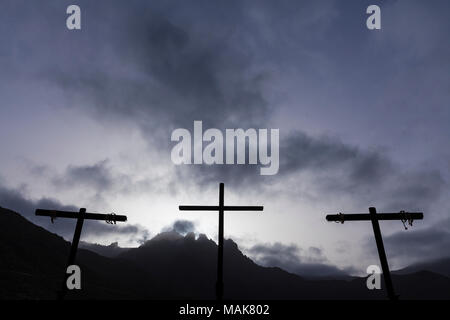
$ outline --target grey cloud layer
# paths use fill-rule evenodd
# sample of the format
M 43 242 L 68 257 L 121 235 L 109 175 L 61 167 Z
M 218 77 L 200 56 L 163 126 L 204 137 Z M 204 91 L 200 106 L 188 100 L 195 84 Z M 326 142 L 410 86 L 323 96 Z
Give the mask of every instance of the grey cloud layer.
M 69 211 L 79 211 L 78 207 L 61 204 L 58 200 L 48 198 L 43 198 L 36 201 L 28 199 L 18 190 L 11 190 L 0 185 L 0 206 L 15 211 L 19 213 L 32 222 L 60 235 L 64 236 L 67 240 L 72 238 L 75 226 L 75 220 L 69 221 L 69 219 L 56 219 L 56 222 L 52 224 L 50 218 L 40 217 L 36 217 L 34 213 L 37 208 L 46 209 L 51 209 Z M 144 228 L 138 225 L 128 224 L 123 226 L 115 225 L 107 225 L 106 223 L 97 221 L 90 221 L 83 227 L 83 235 L 90 236 L 105 236 L 117 234 L 125 235 L 129 237 L 136 238 L 136 240 L 145 239 L 148 237 L 148 231 Z
M 125 4 L 119 2 L 105 7 L 99 2 L 80 2 L 89 19 L 82 33 L 69 37 L 66 33 L 56 34 L 61 42 L 69 46 L 59 46 L 52 65 L 44 65 L 41 75 L 64 90 L 69 97 L 74 98 L 73 104 L 94 111 L 98 118 L 113 118 L 139 125 L 147 137 L 156 145 L 162 146 L 159 151 L 169 164 L 170 131 L 177 127 L 191 128 L 194 120 L 203 120 L 205 127 L 250 127 L 263 128 L 269 126 L 272 112 L 264 92 L 271 72 L 257 66 L 265 52 L 273 54 L 281 69 L 285 59 L 292 56 L 278 45 L 282 43 L 305 60 L 295 62 L 300 66 L 313 62 L 307 52 L 299 50 L 294 43 L 281 42 L 295 36 L 315 52 L 325 50 L 334 43 L 319 43 L 301 28 L 313 24 L 317 34 L 327 29 L 326 17 L 337 19 L 333 13 L 338 4 L 334 1 L 319 5 L 308 2 L 288 2 L 275 6 L 269 1 L 256 6 L 248 2 L 231 1 L 217 5 L 168 2 L 164 4 L 132 1 Z M 424 208 L 439 197 L 445 182 L 440 172 L 432 170 L 403 170 L 381 151 L 359 149 L 332 138 L 310 136 L 300 131 L 285 133 L 281 130 L 280 175 L 270 178 L 260 177 L 255 166 L 185 166 L 176 168 L 179 180 L 190 180 L 202 185 L 222 181 L 235 187 L 268 184 L 292 175 L 310 172 L 317 175 L 315 183 L 319 193 L 345 193 L 360 197 L 362 202 L 385 198 L 386 206 Z M 103 187 L 112 183 L 109 174 L 100 163 L 91 167 L 68 168 L 66 179 Z M 73 63 L 66 62 L 67 50 L 82 50 Z M 348 58 L 340 52 L 337 58 L 349 64 Z M 276 15 L 287 19 L 274 20 Z M 348 43 L 357 49 L 362 50 L 358 45 Z M 380 72 L 375 77 L 384 78 Z M 339 12 L 345 13 L 346 7 Z
M 195 223 L 191 221 L 187 220 L 175 220 L 171 225 L 166 227 L 161 230 L 161 233 L 168 233 L 172 234 L 176 233 L 181 235 L 185 235 L 189 233 L 195 233 L 196 231 Z
M 159 8 L 160 4 L 147 4 L 137 1 L 132 1 L 125 4 L 117 2 L 117 6 L 109 6 L 106 16 L 99 4 L 85 3 L 86 10 L 94 10 L 97 14 L 96 26 L 103 24 L 110 28 L 89 28 L 89 37 L 81 35 L 74 39 L 75 43 L 71 43 L 71 47 L 90 45 L 100 51 L 105 50 L 105 46 L 110 48 L 106 57 L 94 55 L 91 61 L 84 60 L 75 67 L 62 61 L 55 67 L 49 67 L 45 77 L 59 86 L 68 94 L 79 102 L 87 100 L 88 108 L 95 111 L 98 117 L 119 117 L 137 122 L 149 137 L 161 129 L 167 138 L 169 128 L 192 125 L 193 120 L 199 119 L 210 125 L 240 123 L 255 125 L 267 117 L 268 107 L 260 89 L 261 75 L 256 72 L 251 72 L 248 54 L 232 44 L 233 32 L 225 27 L 206 31 L 200 28 L 204 22 L 185 21 L 176 15 L 179 9 L 172 13 L 166 8 Z M 236 3 L 229 3 L 231 17 L 236 16 Z M 88 42 L 98 37 L 103 38 L 105 42 Z M 188 5 L 183 3 L 176 3 L 176 7 Z
M 282 146 L 284 158 L 281 159 L 280 174 L 290 174 L 310 170 L 317 175 L 318 188 L 324 194 L 351 194 L 363 201 L 383 200 L 383 206 L 398 208 L 406 207 L 415 209 L 419 208 L 428 209 L 432 202 L 438 199 L 447 186 L 446 181 L 439 171 L 427 168 L 413 169 L 404 169 L 398 164 L 391 160 L 382 150 L 366 150 L 345 144 L 336 139 L 328 137 L 314 138 L 302 133 L 296 133 L 285 140 Z
M 193 222 L 186 220 L 178 220 L 174 222 L 173 226 L 173 230 L 179 233 L 183 234 L 196 231 L 195 230 L 195 227 Z
M 385 245 L 391 258 L 412 263 L 428 261 L 450 257 L 449 246 L 450 248 L 450 220 L 447 216 L 443 221 L 426 228 L 418 230 L 414 230 L 414 226 L 409 228 L 409 230 L 395 233 L 384 237 Z M 421 224 L 417 220 L 414 224 Z M 373 244 L 368 247 L 373 248 Z M 375 249 L 372 253 L 376 254 Z M 368 241 L 373 241 L 373 239 L 369 239 Z
M 259 244 L 252 247 L 247 250 L 250 255 L 254 257 L 256 262 L 264 266 L 275 267 L 279 267 L 290 272 L 298 274 L 302 276 L 316 277 L 343 276 L 351 270 L 344 271 L 327 263 L 327 259 L 320 248 L 312 247 L 305 250 L 293 244 L 289 245 L 278 243 L 274 243 L 272 244 Z
M 56 186 L 66 186 L 70 185 L 79 186 L 89 186 L 100 190 L 104 189 L 108 189 L 113 185 L 114 181 L 111 171 L 107 166 L 107 160 L 105 160 L 92 165 L 76 166 L 69 166 L 63 176 L 54 178 L 53 181 Z
M 270 1 L 260 2 L 258 6 L 246 1 L 228 1 L 213 5 L 204 1 L 193 3 L 165 2 L 145 3 L 141 1 L 120 2 L 80 1 L 85 15 L 85 27 L 80 33 L 68 33 L 57 28 L 35 42 L 34 56 L 24 65 L 34 64 L 35 75 L 62 89 L 69 99 L 66 104 L 93 111 L 97 118 L 109 118 L 139 126 L 169 165 L 170 131 L 178 126 L 190 128 L 194 120 L 203 120 L 205 127 L 250 127 L 263 128 L 270 127 L 272 108 L 265 97 L 272 69 L 277 66 L 284 71 L 284 64 L 294 64 L 311 76 L 311 83 L 315 83 L 320 72 L 319 63 L 311 58 L 329 49 L 335 42 L 321 42 L 311 35 L 324 34 L 330 26 L 328 20 L 343 19 L 334 13 L 337 7 L 342 15 L 364 5 L 340 5 L 334 1 L 318 4 L 311 2 L 284 2 L 277 6 Z M 368 200 L 386 197 L 387 206 L 410 206 L 423 208 L 438 198 L 445 182 L 440 173 L 432 170 L 404 171 L 381 152 L 355 148 L 336 139 L 313 137 L 300 131 L 285 133 L 281 127 L 280 174 L 271 178 L 259 177 L 254 166 L 186 166 L 176 168 L 179 180 L 190 180 L 200 184 L 222 181 L 235 187 L 239 185 L 261 185 L 307 171 L 317 174 L 316 184 L 320 192 L 338 193 L 345 192 Z M 65 179 L 102 188 L 112 184 L 110 173 L 103 164 L 81 167 L 68 167 Z M 48 17 L 50 26 L 58 25 L 57 13 L 66 3 L 56 4 L 43 4 L 38 13 Z M 364 49 L 346 37 L 335 58 L 347 64 L 351 62 L 347 46 L 363 52 Z M 28 28 L 18 28 L 18 35 L 31 41 Z M 18 7 L 7 6 L 2 11 L 4 15 L 16 11 Z M 295 37 L 301 43 L 307 44 L 308 51 L 297 44 L 288 42 Z M 416 59 L 435 53 L 428 51 L 407 59 Z M 319 67 L 315 73 L 304 69 L 309 64 Z M 334 76 L 337 66 L 329 65 L 329 75 Z M 290 52 L 295 52 L 302 60 L 293 59 Z M 376 79 L 383 79 L 385 75 L 375 72 Z M 355 36 L 362 38 L 363 33 L 355 31 Z M 394 25 L 393 16 L 388 16 L 388 21 Z M 314 25 L 314 32 L 304 30 Z M 419 6 L 413 3 L 411 13 Z M 39 23 L 36 18 L 30 18 L 31 22 Z M 378 191 L 371 190 L 375 183 Z M 355 61 L 359 67 L 363 61 Z M 350 19 L 349 25 L 357 20 Z
M 213 185 L 220 180 L 235 189 L 255 190 L 264 190 L 272 194 L 277 191 L 271 188 L 274 183 L 287 181 L 281 191 L 289 193 L 296 192 L 292 184 L 311 183 L 309 190 L 318 195 L 318 201 L 323 201 L 331 196 L 337 197 L 346 196 L 353 199 L 352 202 L 365 208 L 370 204 L 378 204 L 383 208 L 390 210 L 434 210 L 433 205 L 438 202 L 443 194 L 448 188 L 448 183 L 440 171 L 436 169 L 420 167 L 405 169 L 398 163 L 392 160 L 389 155 L 381 150 L 372 150 L 355 147 L 344 143 L 338 139 L 331 137 L 313 137 L 298 131 L 281 137 L 280 146 L 280 167 L 278 175 L 267 177 L 261 177 L 256 166 L 193 166 L 189 167 L 183 166 L 176 168 L 180 180 L 193 181 L 204 186 Z

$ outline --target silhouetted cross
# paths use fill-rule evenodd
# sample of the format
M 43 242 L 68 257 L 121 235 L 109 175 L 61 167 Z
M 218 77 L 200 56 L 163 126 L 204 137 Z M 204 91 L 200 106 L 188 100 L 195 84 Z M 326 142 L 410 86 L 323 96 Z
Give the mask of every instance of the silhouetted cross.
M 340 213 L 336 215 L 327 215 L 325 220 L 344 223 L 346 221 L 371 221 L 372 223 L 376 244 L 383 273 L 389 300 L 397 300 L 398 296 L 395 295 L 390 273 L 379 224 L 379 220 L 401 220 L 404 224 L 408 221 L 411 226 L 413 220 L 419 220 L 423 219 L 423 212 L 406 212 L 402 211 L 398 213 L 381 213 L 377 214 L 375 207 L 369 207 L 369 214 L 344 214 Z
M 38 216 L 47 216 L 51 218 L 52 224 L 55 218 L 70 218 L 77 219 L 77 222 L 69 256 L 67 267 L 74 264 L 79 242 L 82 229 L 83 225 L 85 219 L 92 220 L 101 220 L 111 224 L 114 223 L 115 225 L 117 221 L 122 222 L 127 221 L 127 217 L 123 215 L 109 214 L 87 213 L 85 208 L 80 208 L 79 212 L 70 212 L 66 211 L 50 210 L 36 209 L 35 213 L 37 217 Z M 66 274 L 61 290 L 57 295 L 58 300 L 63 300 L 65 295 L 67 292 L 67 287 L 66 283 L 68 275 Z
M 263 211 L 263 206 L 224 206 L 224 184 L 220 182 L 219 191 L 219 206 L 179 206 L 179 210 L 184 211 L 219 211 L 218 241 L 218 254 L 217 273 L 216 292 L 216 296 L 219 301 L 223 299 L 223 253 L 224 231 L 224 211 Z

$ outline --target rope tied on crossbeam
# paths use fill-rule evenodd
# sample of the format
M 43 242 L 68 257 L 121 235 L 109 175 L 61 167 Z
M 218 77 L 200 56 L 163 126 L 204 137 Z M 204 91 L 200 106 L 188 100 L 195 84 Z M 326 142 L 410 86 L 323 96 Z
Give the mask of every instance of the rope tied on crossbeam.
M 56 213 L 55 211 L 51 212 L 50 216 L 51 222 L 53 224 L 54 224 L 54 220 L 56 220 L 57 216 L 56 217 Z
M 399 213 L 401 217 L 401 222 L 402 222 L 405 229 L 406 230 L 408 230 L 408 226 L 412 227 L 413 226 L 413 222 L 414 220 L 411 215 L 403 210 L 402 209 Z
M 345 220 L 344 215 L 343 213 L 339 212 L 337 216 L 338 216 L 338 218 L 335 222 L 335 223 L 339 223 L 344 224 Z
M 111 213 L 107 215 L 106 220 L 105 220 L 107 224 L 116 224 L 116 215 L 115 213 Z

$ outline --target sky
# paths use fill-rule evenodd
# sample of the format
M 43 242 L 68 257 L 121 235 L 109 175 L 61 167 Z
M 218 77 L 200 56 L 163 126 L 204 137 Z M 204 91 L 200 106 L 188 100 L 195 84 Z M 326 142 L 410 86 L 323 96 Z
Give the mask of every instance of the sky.
M 380 212 L 423 211 L 426 218 L 405 231 L 400 221 L 380 223 L 391 268 L 400 268 L 415 262 L 447 257 L 450 240 L 449 190 L 450 86 L 449 2 L 445 0 L 257 1 L 171 1 L 75 1 L 81 9 L 81 30 L 66 29 L 66 9 L 73 1 L 45 1 L 3 0 L 0 5 L 0 206 L 18 211 L 32 221 L 71 239 L 74 223 L 66 221 L 51 222 L 33 216 L 35 207 L 74 210 L 84 206 L 90 212 L 127 214 L 129 223 L 117 227 L 89 221 L 83 231 L 83 240 L 107 244 L 116 241 L 122 246 L 137 246 L 164 230 L 195 231 L 217 240 L 217 214 L 178 211 L 179 204 L 217 204 L 219 182 L 225 182 L 225 203 L 229 205 L 264 205 L 264 212 L 226 213 L 225 236 L 236 241 L 242 250 L 261 264 L 281 266 L 298 273 L 333 268 L 363 274 L 368 265 L 378 263 L 371 225 L 363 222 L 339 224 L 325 222 L 325 214 L 344 212 L 367 212 L 372 205 Z M 193 131 L 194 120 L 200 120 L 205 128 L 279 129 L 280 171 L 274 176 L 261 176 L 256 165 L 174 165 L 169 154 L 174 146 L 170 134 L 179 127 Z M 366 8 L 373 3 L 381 7 L 381 30 L 366 29 Z

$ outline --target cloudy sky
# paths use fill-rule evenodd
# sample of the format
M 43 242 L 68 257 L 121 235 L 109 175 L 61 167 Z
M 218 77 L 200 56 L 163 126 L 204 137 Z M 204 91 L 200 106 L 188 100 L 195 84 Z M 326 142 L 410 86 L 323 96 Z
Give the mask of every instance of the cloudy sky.
M 227 213 L 225 235 L 234 239 L 245 252 L 265 265 L 279 265 L 301 273 L 303 265 L 329 265 L 359 273 L 378 261 L 370 223 L 326 223 L 325 213 L 366 212 L 370 205 L 381 211 L 424 211 L 425 217 L 406 232 L 399 221 L 381 223 L 391 267 L 398 268 L 422 259 L 433 259 L 445 256 L 450 244 L 450 204 L 448 199 L 450 170 L 450 85 L 449 2 L 445 0 L 324 1 L 220 1 L 75 1 L 81 8 L 82 30 L 71 31 L 66 28 L 66 9 L 73 1 L 39 1 L 3 0 L 0 5 L 0 206 L 18 211 L 35 222 L 70 239 L 74 224 L 58 220 L 53 226 L 45 219 L 33 217 L 34 208 L 86 208 L 91 212 L 127 214 L 129 222 L 119 228 L 89 221 L 84 230 L 83 239 L 106 244 L 116 240 L 123 246 L 135 246 L 174 225 L 177 230 L 204 233 L 215 240 L 217 236 L 217 214 L 178 212 L 179 204 L 217 204 L 219 182 L 225 182 L 225 204 L 264 205 L 264 213 Z M 204 128 L 280 129 L 280 169 L 277 175 L 261 176 L 256 165 L 174 165 L 170 159 L 172 130 L 179 128 L 193 129 L 193 120 L 202 120 Z M 373 3 L 381 6 L 382 30 L 368 30 L 366 8 Z

